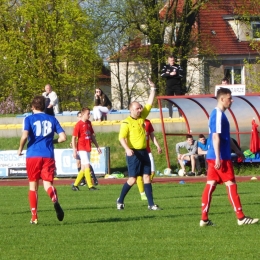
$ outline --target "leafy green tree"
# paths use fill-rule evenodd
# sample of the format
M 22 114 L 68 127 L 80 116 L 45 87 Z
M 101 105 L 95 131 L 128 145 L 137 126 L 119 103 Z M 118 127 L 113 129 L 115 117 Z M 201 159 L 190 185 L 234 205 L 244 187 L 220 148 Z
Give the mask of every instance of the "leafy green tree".
M 252 30 L 253 28 L 251 22 L 256 22 L 260 23 L 260 19 L 259 15 L 260 11 L 260 2 L 257 0 L 253 0 L 249 1 L 241 0 L 240 5 L 237 5 L 235 11 L 236 18 L 241 22 L 246 24 L 248 31 L 252 31 L 251 34 L 249 34 L 248 39 L 250 47 L 257 53 L 256 57 L 249 58 L 244 60 L 245 68 L 246 68 L 245 72 L 245 76 L 246 86 L 249 91 L 255 92 L 259 92 L 260 90 L 259 84 L 260 80 L 260 60 L 259 56 L 260 52 L 260 45 L 259 41 L 260 37 L 260 27 L 259 23 L 253 32 Z
M 1 1 L 0 6 L 0 61 L 1 75 L 0 79 L 1 97 L 3 99 L 9 96 L 10 91 L 15 100 L 24 110 L 29 109 L 28 105 L 33 96 L 42 93 L 46 84 L 50 83 L 58 95 L 63 110 L 73 109 L 78 109 L 82 106 L 92 104 L 94 98 L 88 93 L 93 93 L 93 64 L 101 64 L 97 51 L 95 36 L 92 30 L 92 26 L 93 22 L 86 12 L 83 6 L 76 1 L 68 0 L 53 0 L 49 1 L 43 0 L 18 0 L 16 1 Z M 101 68 L 98 65 L 96 71 Z

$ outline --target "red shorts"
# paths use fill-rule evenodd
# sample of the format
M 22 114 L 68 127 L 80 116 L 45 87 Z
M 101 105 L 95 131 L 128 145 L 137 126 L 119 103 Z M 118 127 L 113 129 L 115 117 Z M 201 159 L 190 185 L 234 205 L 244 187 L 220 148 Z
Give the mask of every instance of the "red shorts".
M 53 182 L 53 180 L 56 168 L 55 165 L 55 160 L 51 158 L 33 157 L 35 158 L 26 158 L 26 168 L 29 181 L 37 181 L 40 179 L 47 181 Z
M 215 169 L 215 160 L 213 159 L 209 159 L 211 160 L 207 160 L 208 165 L 207 176 L 207 180 L 209 181 L 213 180 L 220 184 L 229 181 L 235 181 L 235 176 L 232 163 L 231 160 L 221 160 L 221 165 L 220 169 Z

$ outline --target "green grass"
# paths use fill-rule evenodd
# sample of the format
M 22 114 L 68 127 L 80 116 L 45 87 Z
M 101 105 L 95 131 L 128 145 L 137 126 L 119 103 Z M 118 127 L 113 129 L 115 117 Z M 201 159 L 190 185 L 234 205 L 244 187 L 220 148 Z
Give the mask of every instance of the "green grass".
M 98 142 L 101 147 L 110 147 L 111 173 L 115 171 L 127 172 L 125 157 L 124 154 L 124 150 L 120 144 L 118 140 L 118 133 L 114 132 L 109 133 L 96 133 L 96 138 Z M 155 146 L 151 143 L 151 147 L 155 162 L 156 169 L 162 172 L 167 166 L 166 158 L 164 148 L 163 138 L 161 133 L 156 133 L 157 139 L 160 145 L 163 149 L 163 154 L 158 154 Z M 182 141 L 184 137 L 169 136 L 171 137 L 167 137 L 169 154 L 171 164 L 171 168 L 173 171 L 177 169 L 177 161 L 176 157 L 175 148 L 176 143 Z M 260 175 L 260 169 L 259 164 L 248 164 L 243 164 L 239 167 L 235 166 L 235 174 L 243 176 L 244 175 Z M 20 138 L 16 137 L 11 138 L 0 138 L 1 150 L 14 150 L 18 149 L 19 143 Z M 55 146 L 58 148 L 68 148 L 71 141 L 71 136 L 67 136 L 67 141 Z
M 38 225 L 29 225 L 30 213 L 27 198 L 27 187 L 1 187 L 0 194 L 2 198 L 0 215 L 1 227 L 1 241 L 0 245 L 1 259 L 37 259 L 41 260 L 48 259 L 119 259 L 156 259 L 160 260 L 173 259 L 213 259 L 258 259 L 260 251 L 258 247 L 258 239 L 260 231 L 260 225 L 244 226 L 238 226 L 234 212 L 228 201 L 225 186 L 219 186 L 213 196 L 210 218 L 217 226 L 199 228 L 201 196 L 205 183 L 187 183 L 183 185 L 174 183 L 162 184 L 153 184 L 155 202 L 161 206 L 163 211 L 148 211 L 146 202 L 141 201 L 135 185 L 125 199 L 126 207 L 122 212 L 115 209 L 115 201 L 120 192 L 122 185 L 108 185 L 100 186 L 100 190 L 96 192 L 89 192 L 86 187 L 82 187 L 80 192 L 72 192 L 69 186 L 57 186 L 61 205 L 66 213 L 63 223 L 57 220 L 52 204 L 41 186 L 39 192 Z M 260 182 L 244 182 L 239 184 L 239 189 L 244 212 L 253 217 L 259 217 L 259 196 Z

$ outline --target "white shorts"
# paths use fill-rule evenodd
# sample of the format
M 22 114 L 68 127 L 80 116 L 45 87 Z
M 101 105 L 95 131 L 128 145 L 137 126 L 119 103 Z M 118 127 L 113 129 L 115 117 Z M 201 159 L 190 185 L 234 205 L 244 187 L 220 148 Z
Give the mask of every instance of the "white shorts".
M 81 161 L 81 165 L 85 165 L 90 164 L 90 152 L 82 151 L 78 151 L 78 155 L 79 155 Z
M 155 172 L 155 166 L 154 159 L 152 153 L 149 153 L 149 156 L 151 164 L 151 172 Z

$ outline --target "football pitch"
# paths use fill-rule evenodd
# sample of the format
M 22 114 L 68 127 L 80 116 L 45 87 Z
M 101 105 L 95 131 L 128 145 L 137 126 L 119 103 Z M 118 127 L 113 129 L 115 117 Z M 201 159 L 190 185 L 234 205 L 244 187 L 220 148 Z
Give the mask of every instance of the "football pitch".
M 163 210 L 159 211 L 148 211 L 147 202 L 141 200 L 135 185 L 125 199 L 125 210 L 120 211 L 116 209 L 116 200 L 119 195 L 122 185 L 101 185 L 99 191 L 88 191 L 88 187 L 81 187 L 80 192 L 73 192 L 69 185 L 57 186 L 60 203 L 66 213 L 63 223 L 57 220 L 51 201 L 41 186 L 39 190 L 38 211 L 38 225 L 29 225 L 30 217 L 27 187 L 2 186 L 0 189 L 1 201 L 0 221 L 1 225 L 0 259 L 105 259 L 133 259 L 137 260 L 168 259 L 259 259 L 260 250 L 259 246 L 260 224 L 249 226 L 237 226 L 235 214 L 227 198 L 226 189 L 223 185 L 218 186 L 213 196 L 210 217 L 216 226 L 199 228 L 201 196 L 205 183 L 170 183 L 162 184 L 154 183 L 153 190 L 155 201 Z M 238 182 L 238 188 L 245 214 L 254 217 L 260 217 L 259 195 L 260 187 L 260 181 Z

